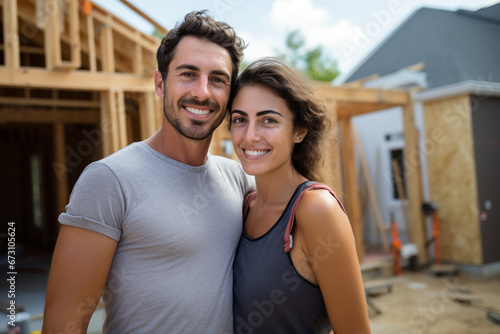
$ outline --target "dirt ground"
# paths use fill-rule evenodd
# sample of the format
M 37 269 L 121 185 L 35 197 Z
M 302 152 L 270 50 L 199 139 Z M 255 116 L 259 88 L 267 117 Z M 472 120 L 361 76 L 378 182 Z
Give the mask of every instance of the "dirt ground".
M 393 282 L 392 291 L 387 293 L 387 289 L 375 291 L 376 295 L 369 297 L 382 313 L 378 314 L 369 306 L 372 334 L 500 334 L 500 325 L 489 320 L 486 315 L 489 308 L 500 314 L 500 276 L 492 278 L 480 278 L 465 274 L 461 272 L 456 276 L 434 276 L 427 270 L 422 270 L 418 272 L 404 272 L 400 277 L 388 279 Z M 454 298 L 467 299 L 463 302 L 456 302 Z

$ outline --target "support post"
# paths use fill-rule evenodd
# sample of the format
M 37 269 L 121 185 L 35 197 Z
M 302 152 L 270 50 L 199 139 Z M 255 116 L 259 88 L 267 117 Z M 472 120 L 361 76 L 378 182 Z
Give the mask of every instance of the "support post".
M 19 37 L 18 24 L 17 1 L 7 1 L 9 0 L 3 2 L 3 22 L 4 30 L 3 34 L 4 44 L 4 55 L 5 63 L 6 67 L 14 70 L 20 68 L 20 54 Z
M 355 161 L 354 148 L 353 126 L 350 118 L 342 118 L 339 122 L 342 128 L 342 141 L 341 145 L 342 157 L 342 167 L 344 190 L 344 202 L 347 207 L 347 211 L 351 224 L 356 242 L 356 246 L 359 262 L 362 263 L 364 258 L 363 229 L 360 200 L 358 185 L 357 170 Z
M 418 258 L 420 263 L 426 263 L 428 257 L 425 245 L 424 220 L 422 209 L 422 198 L 421 171 L 420 154 L 418 144 L 418 132 L 415 126 L 413 103 L 411 101 L 407 105 L 403 106 L 403 115 L 405 147 L 405 152 L 404 163 L 410 213 L 410 229 L 409 233 L 410 241 L 418 247 Z
M 55 164 L 59 167 L 53 169 L 57 174 L 56 181 L 57 183 L 55 188 L 57 192 L 56 205 L 57 212 L 60 213 L 64 212 L 65 208 L 69 198 L 68 181 L 65 148 L 66 144 L 65 139 L 65 127 L 63 123 L 57 122 L 59 123 L 54 123 L 54 150 Z

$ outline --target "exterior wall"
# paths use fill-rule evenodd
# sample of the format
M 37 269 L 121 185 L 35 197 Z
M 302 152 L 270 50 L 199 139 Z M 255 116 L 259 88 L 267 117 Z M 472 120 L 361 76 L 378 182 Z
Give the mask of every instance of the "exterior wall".
M 474 96 L 471 101 L 472 109 L 472 120 L 474 143 L 474 150 L 476 159 L 477 181 L 477 185 L 479 197 L 479 209 L 481 212 L 480 227 L 482 242 L 483 259 L 485 264 L 500 260 L 500 245 L 499 241 L 500 231 L 500 212 L 499 208 L 500 202 L 500 190 L 498 184 L 500 165 L 500 133 L 499 129 L 500 119 L 500 98 L 489 97 L 485 96 L 476 97 Z
M 428 170 L 429 194 L 430 200 L 437 204 L 440 217 L 441 256 L 443 261 L 478 265 L 483 263 L 479 219 L 478 198 L 475 161 L 472 130 L 471 110 L 469 96 L 465 95 L 453 98 L 425 103 L 424 107 L 426 151 Z

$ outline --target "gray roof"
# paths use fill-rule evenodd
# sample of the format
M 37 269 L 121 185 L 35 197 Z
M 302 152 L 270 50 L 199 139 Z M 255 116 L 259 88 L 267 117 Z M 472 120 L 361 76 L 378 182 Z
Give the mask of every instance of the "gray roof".
M 354 81 L 375 74 L 384 75 L 424 61 L 427 66 L 422 70 L 427 73 L 428 88 L 432 88 L 468 80 L 500 82 L 500 3 L 477 11 L 458 10 L 454 12 L 443 10 L 427 8 L 419 9 L 402 24 L 373 51 L 348 77 L 345 82 Z

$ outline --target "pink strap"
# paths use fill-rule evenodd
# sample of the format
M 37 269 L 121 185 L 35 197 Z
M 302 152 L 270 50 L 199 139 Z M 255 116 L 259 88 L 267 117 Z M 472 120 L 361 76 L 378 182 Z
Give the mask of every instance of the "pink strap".
M 247 214 L 249 210 L 250 203 L 256 198 L 257 192 L 255 191 L 250 193 L 249 193 L 247 197 L 246 196 L 245 201 L 243 209 L 243 221 L 245 221 Z
M 334 193 L 332 189 L 327 186 L 323 184 L 318 183 L 314 183 L 306 187 L 303 192 L 300 193 L 295 202 L 293 206 L 285 233 L 284 238 L 285 244 L 284 251 L 288 253 L 293 246 L 293 241 L 291 233 L 295 219 L 295 212 L 299 202 L 302 196 L 306 191 L 314 189 L 324 189 L 329 191 L 334 197 L 337 201 L 344 213 L 346 213 L 345 209 L 335 193 Z

